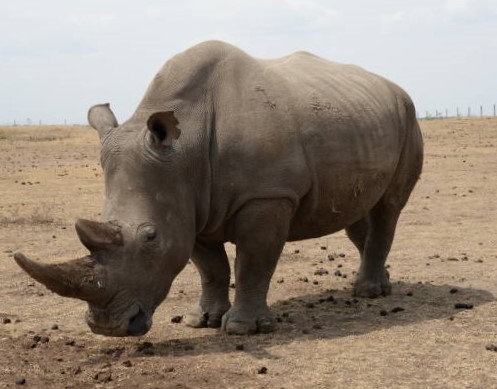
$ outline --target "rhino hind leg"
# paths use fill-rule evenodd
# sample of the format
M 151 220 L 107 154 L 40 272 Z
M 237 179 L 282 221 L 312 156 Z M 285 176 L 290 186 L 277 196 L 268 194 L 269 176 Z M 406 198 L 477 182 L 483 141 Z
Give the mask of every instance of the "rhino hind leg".
M 284 199 L 264 200 L 254 200 L 245 205 L 235 216 L 234 224 L 236 251 L 235 269 L 236 285 L 234 304 L 223 317 L 222 329 L 231 334 L 242 334 L 267 333 L 275 330 L 275 321 L 268 307 L 266 299 L 270 281 L 288 235 L 290 221 L 292 214 L 292 207 L 289 201 Z
M 354 287 L 354 296 L 373 298 L 391 294 L 391 285 L 389 279 L 389 274 L 385 267 L 385 263 L 393 241 L 396 227 L 400 212 L 405 201 L 399 203 L 388 196 L 384 196 L 375 207 L 371 210 L 367 216 L 346 229 L 348 236 L 358 249 L 361 257 L 361 263 L 356 281 Z
M 202 294 L 198 302 L 185 317 L 185 322 L 188 326 L 197 328 L 206 327 L 216 328 L 221 326 L 221 319 L 223 315 L 230 307 L 229 296 L 230 268 L 227 256 L 223 244 L 209 244 L 197 243 L 194 248 L 192 257 L 192 261 L 195 265 L 200 273 L 202 288 Z

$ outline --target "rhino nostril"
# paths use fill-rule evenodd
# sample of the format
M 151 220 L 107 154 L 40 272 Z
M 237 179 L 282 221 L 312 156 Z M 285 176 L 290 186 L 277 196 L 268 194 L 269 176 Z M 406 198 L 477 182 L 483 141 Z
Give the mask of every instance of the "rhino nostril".
M 131 318 L 130 318 L 128 326 L 127 334 L 131 336 L 139 336 L 144 334 L 148 331 L 149 327 L 148 323 L 147 316 L 144 311 L 140 308 L 137 314 Z

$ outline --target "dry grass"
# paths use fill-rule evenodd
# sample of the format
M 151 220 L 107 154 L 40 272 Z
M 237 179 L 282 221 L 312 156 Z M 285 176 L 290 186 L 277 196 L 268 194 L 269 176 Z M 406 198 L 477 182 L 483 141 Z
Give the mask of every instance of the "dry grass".
M 19 225 L 51 225 L 60 224 L 60 220 L 59 220 L 52 215 L 53 208 L 48 204 L 42 203 L 36 207 L 30 212 L 26 215 L 22 215 L 18 206 L 11 209 L 6 212 L 7 214 L 0 217 L 0 226 Z
M 49 142 L 65 140 L 70 138 L 82 128 L 87 129 L 83 126 L 5 126 L 0 129 L 0 140 L 18 141 L 37 142 Z

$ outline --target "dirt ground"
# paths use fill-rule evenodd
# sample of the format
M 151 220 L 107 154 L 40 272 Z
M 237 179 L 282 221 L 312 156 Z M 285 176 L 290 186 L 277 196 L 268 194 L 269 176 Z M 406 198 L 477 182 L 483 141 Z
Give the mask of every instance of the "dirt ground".
M 13 261 L 12 253 L 19 248 L 28 255 L 48 261 L 58 261 L 84 255 L 85 250 L 78 240 L 73 225 L 77 217 L 98 218 L 103 201 L 103 182 L 98 161 L 99 147 L 96 133 L 85 127 L 0 127 L 0 387 L 59 388 L 471 388 L 497 388 L 497 226 L 496 222 L 497 118 L 422 121 L 426 154 L 424 173 L 399 222 L 396 239 L 388 261 L 393 287 L 392 296 L 373 300 L 353 298 L 351 284 L 358 266 L 358 254 L 343 233 L 312 240 L 287 244 L 272 282 L 269 297 L 271 307 L 279 321 L 278 331 L 270 335 L 228 336 L 213 329 L 193 329 L 172 321 L 174 317 L 184 315 L 199 295 L 199 279 L 193 265 L 188 265 L 176 281 L 168 297 L 155 314 L 153 329 L 142 338 L 108 338 L 92 334 L 83 319 L 86 303 L 57 296 L 29 278 Z M 456 304 L 469 304 L 465 308 L 455 309 Z M 233 261 L 233 247 L 228 247 L 230 256 Z

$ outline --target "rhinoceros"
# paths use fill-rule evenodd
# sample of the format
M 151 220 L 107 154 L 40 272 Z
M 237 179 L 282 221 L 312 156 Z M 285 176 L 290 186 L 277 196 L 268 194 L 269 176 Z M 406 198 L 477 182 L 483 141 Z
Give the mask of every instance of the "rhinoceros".
M 139 336 L 151 329 L 153 312 L 165 298 L 174 279 L 191 259 L 199 271 L 202 289 L 199 301 L 185 317 L 186 324 L 193 327 L 220 327 L 228 333 L 241 334 L 264 333 L 275 330 L 275 321 L 266 302 L 269 284 L 285 242 L 320 237 L 344 229 L 359 252 L 361 261 L 354 287 L 355 295 L 373 298 L 391 293 L 391 287 L 385 261 L 390 250 L 398 218 L 422 172 L 423 142 L 412 101 L 402 89 L 390 81 L 356 66 L 334 63 L 306 52 L 297 52 L 282 58 L 269 60 L 256 59 L 228 43 L 212 41 L 199 44 L 171 58 L 156 75 L 131 118 L 119 125 L 108 104 L 93 105 L 88 114 L 89 124 L 98 131 L 101 144 L 101 163 L 105 179 L 106 197 L 101 221 L 77 220 L 75 227 L 79 238 L 90 254 L 68 262 L 47 264 L 31 260 L 19 252 L 14 259 L 30 275 L 56 293 L 88 302 L 86 321 L 93 332 L 110 336 Z M 237 245 L 234 269 L 236 289 L 233 305 L 229 300 L 230 266 L 224 245 L 227 241 Z

